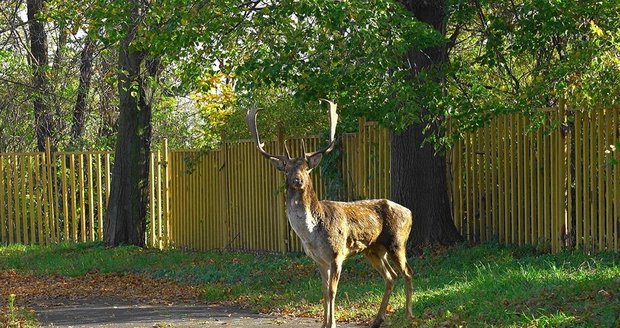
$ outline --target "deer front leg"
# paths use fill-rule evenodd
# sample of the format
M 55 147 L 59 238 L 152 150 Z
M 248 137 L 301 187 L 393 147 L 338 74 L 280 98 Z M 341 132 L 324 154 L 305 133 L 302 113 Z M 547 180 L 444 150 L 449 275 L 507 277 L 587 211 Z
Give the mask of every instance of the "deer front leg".
M 336 328 L 335 311 L 335 299 L 337 291 L 338 284 L 341 272 L 342 266 L 342 260 L 336 259 L 330 266 L 330 270 L 328 289 L 327 308 L 328 308 L 329 316 L 326 328 Z
M 329 283 L 329 268 L 319 265 L 319 270 L 321 277 L 322 281 L 322 285 L 323 299 L 322 301 L 324 310 L 323 315 L 322 328 L 327 328 L 328 326 L 329 311 L 328 307 L 329 287 L 328 289 Z

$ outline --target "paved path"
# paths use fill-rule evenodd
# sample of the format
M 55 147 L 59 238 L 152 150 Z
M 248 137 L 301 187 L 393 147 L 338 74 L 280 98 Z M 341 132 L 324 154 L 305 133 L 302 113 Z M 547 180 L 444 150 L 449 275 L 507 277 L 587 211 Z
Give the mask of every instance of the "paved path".
M 121 328 L 138 327 L 143 328 L 186 327 L 190 328 L 199 327 L 279 327 L 283 328 L 304 327 L 320 327 L 320 322 L 314 319 L 308 318 L 278 317 L 258 314 L 248 310 L 232 306 L 198 304 L 146 305 L 132 302 L 113 300 L 85 300 L 78 303 L 50 307 L 34 308 L 42 327 L 73 327 L 77 328 L 96 327 L 117 327 Z M 339 324 L 339 327 L 363 327 L 357 324 Z

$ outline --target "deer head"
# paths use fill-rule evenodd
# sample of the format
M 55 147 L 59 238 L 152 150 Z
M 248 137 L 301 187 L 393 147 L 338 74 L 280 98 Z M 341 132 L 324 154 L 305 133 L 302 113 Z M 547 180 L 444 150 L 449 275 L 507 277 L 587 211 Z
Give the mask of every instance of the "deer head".
M 302 190 L 306 188 L 310 182 L 310 173 L 320 162 L 324 154 L 328 153 L 334 148 L 335 142 L 335 134 L 338 117 L 336 110 L 337 105 L 329 100 L 321 99 L 320 100 L 329 103 L 330 136 L 328 145 L 322 149 L 308 154 L 305 150 L 305 145 L 302 139 L 302 148 L 303 156 L 298 158 L 291 158 L 286 143 L 284 144 L 286 155 L 272 155 L 264 150 L 264 143 L 261 143 L 258 132 L 256 120 L 257 115 L 260 110 L 254 106 L 246 113 L 246 122 L 259 151 L 264 156 L 269 159 L 274 166 L 285 174 L 287 187 L 293 189 Z

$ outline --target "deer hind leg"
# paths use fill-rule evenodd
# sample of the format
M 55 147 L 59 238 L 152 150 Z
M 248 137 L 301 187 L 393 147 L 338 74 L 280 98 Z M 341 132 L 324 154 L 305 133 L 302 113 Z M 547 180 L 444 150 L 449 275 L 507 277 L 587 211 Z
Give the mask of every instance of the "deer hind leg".
M 413 289 L 412 282 L 412 270 L 407 262 L 406 255 L 405 246 L 397 248 L 394 252 L 390 252 L 390 256 L 404 276 L 405 280 L 406 303 L 407 315 L 409 319 L 413 319 L 412 306 L 412 293 Z
M 371 327 L 379 327 L 385 318 L 385 314 L 389 301 L 390 296 L 392 292 L 394 284 L 394 280 L 396 276 L 394 270 L 391 266 L 387 260 L 386 256 L 385 251 L 379 253 L 374 251 L 367 251 L 365 254 L 373 267 L 380 273 L 383 278 L 385 282 L 385 288 L 383 298 L 377 315 L 375 319 L 371 325 Z

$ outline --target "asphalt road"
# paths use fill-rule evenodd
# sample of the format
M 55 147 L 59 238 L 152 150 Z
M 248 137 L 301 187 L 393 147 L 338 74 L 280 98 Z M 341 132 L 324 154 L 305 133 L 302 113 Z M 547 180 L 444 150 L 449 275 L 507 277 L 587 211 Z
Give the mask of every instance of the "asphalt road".
M 301 327 L 320 327 L 321 323 L 314 318 L 280 317 L 258 314 L 246 309 L 233 306 L 200 304 L 185 304 L 147 305 L 133 302 L 94 299 L 60 306 L 34 308 L 42 327 L 73 327 L 77 328 L 96 327 L 116 327 L 123 328 L 136 327 L 153 328 L 176 327 L 276 327 L 286 328 Z M 359 324 L 343 323 L 338 327 L 364 327 Z

